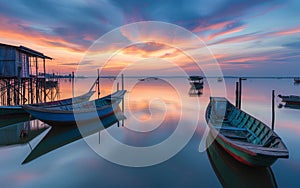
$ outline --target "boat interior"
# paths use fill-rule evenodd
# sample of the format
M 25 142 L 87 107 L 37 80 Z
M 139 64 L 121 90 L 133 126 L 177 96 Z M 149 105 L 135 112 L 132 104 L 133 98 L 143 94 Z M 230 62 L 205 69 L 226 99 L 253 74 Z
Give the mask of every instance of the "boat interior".
M 250 115 L 240 110 L 234 106 L 226 100 L 212 100 L 211 103 L 208 114 L 210 123 L 215 129 L 219 130 L 219 133 L 230 139 L 251 144 L 260 145 L 264 147 L 273 148 L 285 148 L 281 141 L 280 137 L 277 136 L 268 126 L 256 119 Z

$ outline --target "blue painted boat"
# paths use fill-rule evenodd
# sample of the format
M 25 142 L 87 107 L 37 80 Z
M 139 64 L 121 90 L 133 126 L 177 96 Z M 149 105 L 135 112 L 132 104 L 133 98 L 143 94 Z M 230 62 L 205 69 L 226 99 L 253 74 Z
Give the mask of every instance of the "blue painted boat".
M 249 166 L 260 166 L 267 167 L 271 165 L 279 158 L 288 158 L 289 154 L 288 150 L 279 136 L 265 124 L 243 111 L 237 108 L 225 98 L 221 97 L 211 97 L 206 112 L 206 119 L 207 123 L 211 129 L 211 133 L 219 144 L 231 155 L 237 160 Z
M 113 113 L 115 108 L 116 109 L 123 98 L 126 92 L 125 90 L 121 90 L 109 95 L 95 100 L 79 103 L 66 105 L 47 108 L 42 107 L 38 106 L 28 105 L 24 105 L 23 108 L 34 117 L 42 121 L 51 125 L 62 125 L 73 124 L 75 123 L 92 121 L 98 118 L 104 117 Z

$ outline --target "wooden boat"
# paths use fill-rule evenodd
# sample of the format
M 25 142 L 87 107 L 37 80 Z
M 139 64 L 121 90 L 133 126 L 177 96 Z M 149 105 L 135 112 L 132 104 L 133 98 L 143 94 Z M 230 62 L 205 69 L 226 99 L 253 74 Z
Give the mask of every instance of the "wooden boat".
M 278 95 L 278 97 L 279 97 L 283 100 L 281 101 L 286 103 L 286 105 L 293 106 L 300 106 L 300 96 L 292 95 L 286 96 Z
M 119 121 L 126 119 L 123 113 L 118 112 L 111 115 L 102 119 L 100 119 L 102 124 L 101 126 L 98 121 L 96 121 L 80 126 L 80 132 L 76 124 L 74 124 L 70 126 L 53 126 L 51 129 L 37 145 L 30 153 L 22 163 L 23 164 L 27 163 L 40 157 L 52 151 L 62 147 L 73 142 L 82 138 L 96 133 L 113 125 Z
M 288 158 L 289 153 L 285 145 L 279 136 L 266 125 L 260 121 L 231 104 L 226 98 L 216 97 L 211 97 L 206 112 L 206 119 L 207 123 L 211 129 L 211 131 L 217 142 L 231 155 L 240 162 L 250 166 L 262 166 L 266 167 L 271 165 L 279 158 Z
M 27 121 L 29 122 L 23 122 L 10 125 L 0 129 L 0 147 L 7 146 L 19 145 L 26 144 L 49 128 L 49 126 L 30 126 L 31 122 Z
M 69 98 L 61 100 L 47 102 L 34 104 L 31 104 L 31 106 L 36 106 L 38 107 L 49 108 L 64 105 L 68 105 L 74 103 L 78 103 L 89 100 L 91 96 L 96 92 L 94 91 L 90 91 L 84 94 L 73 98 Z M 25 114 L 30 115 L 23 109 L 22 105 L 18 105 L 16 106 L 0 106 L 0 116 L 9 115 L 21 114 Z
M 112 94 L 96 100 L 73 104 L 48 108 L 40 107 L 41 106 L 24 105 L 23 108 L 34 117 L 42 121 L 51 125 L 60 125 L 73 124 L 77 122 L 84 122 L 96 119 L 112 114 L 123 98 L 125 94 L 126 90 L 121 90 Z
M 207 147 L 207 154 L 211 165 L 215 173 L 223 187 L 238 187 L 249 188 L 260 187 L 277 188 L 276 180 L 271 167 L 260 168 L 256 168 L 245 165 L 241 163 L 236 160 L 230 155 L 215 141 L 213 141 L 213 137 L 210 133 L 206 139 Z

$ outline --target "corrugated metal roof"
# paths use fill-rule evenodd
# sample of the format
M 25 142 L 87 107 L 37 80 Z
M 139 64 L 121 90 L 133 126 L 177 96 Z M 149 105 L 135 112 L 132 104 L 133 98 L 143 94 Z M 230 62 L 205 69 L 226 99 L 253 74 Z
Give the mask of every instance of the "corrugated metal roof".
M 21 45 L 22 46 L 15 46 L 6 44 L 0 43 L 0 47 L 1 45 L 4 46 L 9 46 L 15 48 L 20 51 L 30 56 L 34 57 L 38 57 L 44 59 L 48 59 L 52 60 L 53 58 L 47 56 L 42 53 L 31 49 Z

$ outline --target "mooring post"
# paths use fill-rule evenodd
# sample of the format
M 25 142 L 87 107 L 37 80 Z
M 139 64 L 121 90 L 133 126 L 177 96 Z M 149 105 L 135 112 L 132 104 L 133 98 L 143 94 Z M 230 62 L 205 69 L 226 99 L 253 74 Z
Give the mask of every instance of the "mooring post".
M 241 109 L 242 97 L 242 79 L 240 76 L 239 81 L 239 109 Z
M 119 81 L 117 84 L 117 91 L 119 91 Z
M 7 105 L 10 106 L 11 104 L 10 103 L 11 99 L 10 88 L 10 83 L 9 79 L 6 83 L 7 93 Z
M 272 90 L 272 130 L 274 130 L 275 120 L 275 90 Z
M 47 84 L 46 79 L 46 71 L 45 58 L 43 60 L 43 64 L 44 78 L 44 101 L 45 103 L 47 99 L 46 94 L 47 96 L 46 91 L 46 82 Z
M 99 69 L 97 69 L 98 73 L 97 82 L 98 96 L 99 99 L 100 96 L 100 74 Z
M 38 61 L 37 57 L 35 57 L 35 61 L 36 65 L 35 63 L 36 67 L 36 78 L 35 76 L 36 82 L 36 88 L 35 86 L 36 90 L 36 103 L 40 102 L 38 101 L 39 97 L 39 86 L 38 71 Z
M 72 97 L 74 97 L 74 79 L 75 75 L 74 77 L 74 72 L 72 72 Z
M 238 109 L 239 105 L 239 101 L 238 103 L 239 97 L 239 84 L 240 83 L 236 82 L 236 91 L 235 89 L 236 98 L 235 105 Z
M 122 92 L 124 89 L 124 74 L 122 74 Z M 122 113 L 124 113 L 124 97 L 123 95 L 122 102 Z M 124 126 L 124 119 L 122 119 L 122 126 Z

